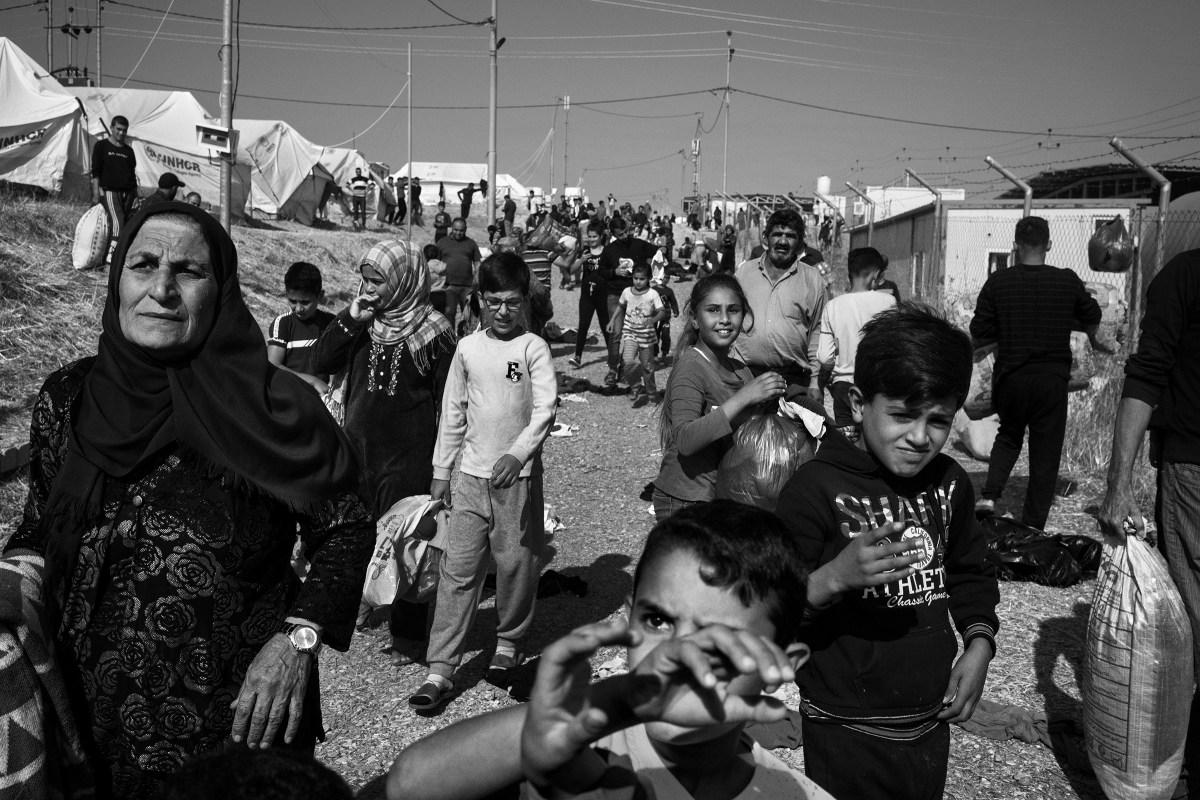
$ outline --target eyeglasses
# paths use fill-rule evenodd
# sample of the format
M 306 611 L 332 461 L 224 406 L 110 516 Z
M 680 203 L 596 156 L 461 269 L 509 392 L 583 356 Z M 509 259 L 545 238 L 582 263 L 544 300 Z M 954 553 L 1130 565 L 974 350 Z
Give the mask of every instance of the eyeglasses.
M 491 312 L 498 312 L 502 307 L 512 314 L 520 311 L 523 300 L 506 300 L 484 297 L 483 302 Z

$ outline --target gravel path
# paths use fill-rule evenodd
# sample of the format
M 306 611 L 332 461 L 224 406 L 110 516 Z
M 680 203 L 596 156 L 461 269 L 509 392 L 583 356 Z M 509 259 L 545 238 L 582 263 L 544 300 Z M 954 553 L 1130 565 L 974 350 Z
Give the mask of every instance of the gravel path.
M 577 394 L 586 402 L 563 402 L 558 420 L 580 428 L 571 438 L 550 438 L 544 452 L 546 501 L 565 526 L 552 538 L 555 555 L 549 567 L 587 581 L 590 593 L 584 598 L 561 595 L 540 600 L 528 645 L 534 652 L 576 626 L 619 614 L 631 586 L 632 564 L 653 521 L 646 502 L 637 499 L 641 488 L 656 475 L 659 458 L 656 405 L 632 410 L 629 396 L 607 394 L 597 388 Z M 391 760 L 404 746 L 449 723 L 513 702 L 506 693 L 481 680 L 494 644 L 495 613 L 490 593 L 481 608 L 458 681 L 466 690 L 437 718 L 418 717 L 407 708 L 406 699 L 423 678 L 423 667 L 392 668 L 384 652 L 389 643 L 386 627 L 356 636 L 349 654 L 322 654 L 322 679 L 328 740 L 318 748 L 318 756 L 345 776 L 364 798 L 382 797 L 385 775 Z M 1066 590 L 1008 583 L 1002 585 L 1000 654 L 992 664 L 986 696 L 998 702 L 1017 704 L 1033 711 L 1079 719 L 1078 670 L 1093 583 Z M 1092 776 L 1064 764 L 1045 746 L 988 740 L 954 729 L 947 797 L 962 800 L 970 798 L 1103 798 Z M 571 370 L 566 361 L 573 352 L 570 345 L 552 345 L 558 370 L 601 387 L 605 369 L 602 345 L 588 345 L 582 370 Z M 1063 529 L 1087 525 L 1083 498 L 1095 494 L 1085 486 L 1072 499 L 1061 500 L 1049 527 Z M 575 324 L 578 294 L 554 289 L 556 319 L 564 328 Z M 979 485 L 986 466 L 951 448 Z M 777 754 L 797 766 L 802 763 L 800 751 L 778 750 Z M 682 308 L 694 283 L 674 284 Z M 593 659 L 596 667 L 621 654 L 606 650 Z M 1024 483 L 1014 483 L 1010 496 L 1020 497 Z M 660 387 L 665 384 L 666 370 L 661 370 Z M 1081 737 L 1071 739 L 1081 749 Z

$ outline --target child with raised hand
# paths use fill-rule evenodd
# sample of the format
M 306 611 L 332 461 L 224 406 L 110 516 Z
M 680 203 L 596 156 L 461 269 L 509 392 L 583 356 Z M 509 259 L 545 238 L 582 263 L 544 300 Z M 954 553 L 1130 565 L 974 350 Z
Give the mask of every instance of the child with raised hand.
M 693 287 L 683 332 L 677 345 L 676 360 L 667 383 L 660 426 L 663 456 L 652 496 L 656 518 L 661 521 L 685 506 L 714 499 L 718 464 L 748 410 L 761 403 L 777 399 L 785 393 L 786 383 L 777 372 L 767 372 L 755 378 L 748 367 L 731 355 L 731 349 L 741 331 L 751 329 L 754 323 L 744 291 L 733 276 L 721 273 L 703 278 Z
M 687 509 L 653 528 L 635 571 L 634 588 L 626 608 L 629 620 L 584 626 L 545 650 L 530 703 L 455 724 L 411 746 L 396 759 L 388 779 L 388 797 L 410 800 L 466 800 L 490 796 L 525 779 L 528 797 L 703 797 L 710 798 L 770 797 L 830 800 L 827 793 L 753 742 L 743 731 L 745 723 L 781 720 L 786 710 L 778 700 L 762 695 L 792 678 L 806 656 L 806 646 L 793 641 L 803 606 L 805 576 L 795 542 L 775 515 L 726 500 Z M 626 644 L 630 672 L 591 684 L 589 658 L 602 646 Z
M 904 304 L 880 313 L 864 325 L 849 393 L 853 421 L 862 428 L 857 446 L 836 430 L 828 431 L 814 459 L 799 467 L 780 495 L 777 511 L 793 532 L 812 573 L 806 590 L 810 616 L 802 634 L 813 650 L 809 667 L 798 678 L 807 774 L 828 791 L 843 798 L 921 799 L 942 797 L 948 765 L 949 723 L 969 720 L 981 696 L 998 629 L 998 584 L 974 515 L 974 494 L 969 476 L 954 459 L 940 453 L 969 388 L 973 353 L 970 337 L 924 307 Z M 958 644 L 954 627 L 962 638 L 963 653 L 955 660 Z

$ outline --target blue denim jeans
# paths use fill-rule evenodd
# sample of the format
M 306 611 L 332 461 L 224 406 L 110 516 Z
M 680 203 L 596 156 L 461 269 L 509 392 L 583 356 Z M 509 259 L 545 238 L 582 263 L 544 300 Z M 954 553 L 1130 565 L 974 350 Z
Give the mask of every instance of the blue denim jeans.
M 660 522 L 681 510 L 699 502 L 680 499 L 664 493 L 655 486 L 652 495 L 652 501 L 655 514 L 656 522 Z

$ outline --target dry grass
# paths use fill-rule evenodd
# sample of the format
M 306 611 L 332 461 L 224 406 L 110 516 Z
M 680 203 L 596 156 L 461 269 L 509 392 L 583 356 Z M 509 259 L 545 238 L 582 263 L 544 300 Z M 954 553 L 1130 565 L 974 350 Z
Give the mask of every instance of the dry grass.
M 528 644 L 536 650 L 576 625 L 617 615 L 630 585 L 631 565 L 653 520 L 636 493 L 656 473 L 659 456 L 653 407 L 631 411 L 627 397 L 585 392 L 586 403 L 563 403 L 560 420 L 581 428 L 574 438 L 549 440 L 545 451 L 545 496 L 568 527 L 555 536 L 553 568 L 589 582 L 587 598 L 561 596 L 540 601 Z M 0 197 L 0 371 L 0 392 L 8 431 L 27 429 L 29 405 L 43 377 L 61 363 L 93 352 L 104 276 L 74 273 L 67 260 L 70 233 L 82 208 Z M 394 755 L 407 744 L 454 721 L 512 702 L 506 695 L 480 680 L 491 651 L 495 613 L 490 599 L 482 606 L 460 676 L 465 691 L 440 717 L 415 716 L 403 701 L 422 679 L 421 667 L 391 668 L 383 651 L 388 643 L 386 628 L 356 636 L 349 653 L 322 654 L 323 709 L 330 738 L 316 752 L 367 797 L 381 796 L 383 774 Z M 1000 611 L 1003 629 L 985 693 L 989 699 L 1076 720 L 1080 717 L 1078 682 L 1092 583 L 1063 590 L 1024 584 L 1003 584 Z M 274 223 L 235 230 L 248 305 L 263 326 L 284 307 L 279 289 L 286 266 L 301 256 L 321 266 L 333 310 L 342 307 L 356 284 L 355 258 L 383 233 L 356 234 Z M 948 798 L 1103 798 L 1093 779 L 1043 746 L 985 740 L 953 729 Z M 1093 508 L 1101 491 L 1116 390 L 1074 396 L 1065 470 L 1081 485 L 1075 495 L 1057 500 L 1049 528 L 1062 531 L 1094 532 Z M 19 515 L 27 479 L 21 472 L 0 482 L 0 543 Z M 553 346 L 557 369 L 600 383 L 605 369 L 600 346 L 589 346 L 580 372 L 566 367 L 570 347 Z M 554 289 L 553 296 L 560 325 L 573 325 L 578 295 Z M 980 485 L 986 467 L 949 448 Z M 1018 501 L 1024 487 L 1022 460 L 1009 493 Z M 675 286 L 680 302 L 686 302 L 692 283 Z M 597 666 L 615 654 L 605 650 L 594 661 Z M 778 754 L 799 764 L 799 751 Z

